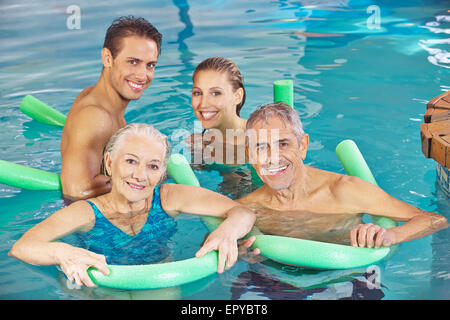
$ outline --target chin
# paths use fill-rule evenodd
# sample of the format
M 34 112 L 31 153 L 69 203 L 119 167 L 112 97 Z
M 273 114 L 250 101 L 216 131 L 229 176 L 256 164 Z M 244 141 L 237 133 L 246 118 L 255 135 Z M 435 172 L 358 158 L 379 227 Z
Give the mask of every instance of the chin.
M 202 125 L 203 129 L 207 130 L 212 129 L 217 127 L 213 124 L 215 123 L 207 122 L 208 123 L 202 122 Z
M 131 94 L 127 96 L 124 96 L 126 100 L 128 100 L 132 101 L 140 99 L 142 96 L 143 92 L 142 92 L 138 94 Z
M 138 202 L 146 199 L 150 196 L 148 195 L 127 195 L 126 197 L 129 202 Z
M 264 183 L 272 189 L 277 191 L 281 191 L 282 190 L 287 189 L 291 186 L 292 182 L 292 180 L 290 181 L 275 181 L 264 178 L 265 179 L 261 179 Z

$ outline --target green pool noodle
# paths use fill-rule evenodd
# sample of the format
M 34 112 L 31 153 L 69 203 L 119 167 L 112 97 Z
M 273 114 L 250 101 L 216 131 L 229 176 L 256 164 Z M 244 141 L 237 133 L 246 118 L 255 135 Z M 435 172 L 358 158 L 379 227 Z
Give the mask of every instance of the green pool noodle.
M 283 102 L 292 107 L 293 107 L 293 81 L 291 80 L 278 80 L 273 83 L 273 93 L 274 97 L 273 101 L 276 103 L 277 102 Z
M 49 172 L 25 166 L 2 160 L 0 160 L 0 183 L 20 188 L 31 190 L 62 190 L 59 174 Z
M 157 264 L 139 265 L 109 265 L 110 274 L 106 276 L 95 268 L 88 269 L 88 273 L 93 282 L 97 285 L 113 288 L 126 290 L 155 289 L 177 286 L 198 280 L 217 272 L 218 256 L 217 251 L 212 251 L 199 258 L 196 257 L 178 261 Z
M 192 169 L 187 160 L 183 155 L 179 154 L 172 154 L 168 160 L 167 169 L 169 175 L 177 184 L 181 184 L 195 186 L 200 187 L 200 184 L 195 174 Z M 202 220 L 210 231 L 214 230 L 221 223 L 222 219 L 216 217 L 208 216 L 202 216 L 201 218 Z
M 337 145 L 336 149 L 336 153 L 347 174 L 351 176 L 355 176 L 360 178 L 377 186 L 378 185 L 368 166 L 355 142 L 351 140 L 344 140 Z M 390 228 L 394 227 L 398 224 L 389 218 L 377 216 L 372 216 L 373 221 L 384 228 Z
M 200 184 L 192 169 L 189 164 L 187 160 L 183 155 L 179 154 L 172 154 L 169 159 L 167 165 L 167 170 L 171 178 L 178 184 L 190 185 L 195 186 L 200 186 Z
M 262 255 L 280 263 L 297 266 L 315 269 L 348 269 L 361 267 L 370 265 L 380 261 L 388 255 L 391 249 L 387 247 L 376 248 L 355 247 L 344 245 L 324 242 L 314 241 L 271 235 L 257 235 L 253 247 L 260 249 Z
M 20 110 L 25 114 L 29 116 L 33 119 L 42 123 L 53 125 L 61 127 L 64 127 L 66 116 L 61 113 L 55 109 L 49 106 L 43 102 L 36 98 L 31 95 L 26 95 L 23 99 L 20 106 Z

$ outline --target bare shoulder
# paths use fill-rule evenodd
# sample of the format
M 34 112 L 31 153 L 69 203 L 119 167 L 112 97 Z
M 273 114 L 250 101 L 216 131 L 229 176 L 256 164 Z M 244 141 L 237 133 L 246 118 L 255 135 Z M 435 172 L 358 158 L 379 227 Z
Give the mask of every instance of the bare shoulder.
M 79 105 L 74 109 L 70 111 L 63 130 L 62 139 L 62 143 L 65 143 L 65 140 L 84 141 L 88 142 L 92 138 L 98 142 L 101 141 L 107 141 L 114 132 L 116 128 L 113 116 L 107 109 L 99 105 L 90 104 L 88 105 Z
M 336 200 L 347 208 L 349 212 L 363 212 L 366 210 L 381 203 L 385 203 L 391 199 L 389 195 L 377 186 L 358 177 L 345 175 L 339 175 L 338 177 L 331 186 L 330 189 Z
M 49 217 L 49 223 L 53 225 L 54 223 L 58 224 L 62 223 L 67 224 L 72 224 L 74 228 L 79 230 L 86 231 L 85 229 L 90 229 L 95 221 L 95 215 L 92 208 L 88 202 L 83 200 L 79 200 L 72 203 L 66 207 L 59 210 Z
M 76 98 L 68 114 L 66 122 L 66 126 L 68 125 L 77 127 L 89 124 L 96 121 L 103 121 L 110 122 L 113 120 L 113 116 L 105 105 L 101 98 L 96 95 L 95 92 L 94 87 L 88 87 L 81 92 Z
M 376 186 L 360 178 L 355 176 L 351 176 L 343 174 L 336 174 L 335 178 L 332 184 L 332 190 L 338 193 L 340 193 L 345 192 L 343 193 L 354 191 L 360 189 L 368 189 L 366 188 L 372 189 L 377 188 Z
M 262 186 L 256 190 L 236 200 L 238 202 L 241 204 L 246 205 L 257 202 L 260 203 L 264 198 L 265 193 L 264 190 L 266 187 L 267 186 Z
M 75 213 L 79 216 L 80 216 L 91 219 L 93 215 L 93 210 L 91 205 L 87 202 L 87 200 L 77 200 L 79 201 L 75 201 L 66 207 L 61 210 L 66 210 L 72 212 L 70 213 Z M 88 199 L 88 200 L 92 200 L 93 199 Z
M 113 123 L 113 115 L 106 108 L 101 105 L 93 104 L 85 104 L 81 104 L 76 106 L 76 108 L 72 109 L 69 113 L 65 124 L 73 127 L 88 126 L 92 125 L 93 123 L 97 124 L 97 127 L 106 127 L 104 126 Z

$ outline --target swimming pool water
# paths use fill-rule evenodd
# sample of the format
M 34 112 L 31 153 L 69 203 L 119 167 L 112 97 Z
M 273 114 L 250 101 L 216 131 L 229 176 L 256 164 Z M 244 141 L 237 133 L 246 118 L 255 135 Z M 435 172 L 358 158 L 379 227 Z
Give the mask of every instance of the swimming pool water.
M 279 79 L 292 79 L 294 83 L 294 103 L 311 140 L 306 162 L 314 167 L 344 173 L 334 151 L 337 144 L 344 139 L 355 139 L 381 187 L 393 196 L 425 210 L 437 212 L 450 218 L 450 202 L 436 184 L 435 161 L 425 158 L 421 152 L 419 128 L 429 99 L 450 89 L 449 77 L 450 61 L 450 8 L 442 1 L 238 1 L 234 0 L 112 1 L 76 1 L 81 11 L 79 29 L 69 29 L 67 8 L 75 3 L 68 1 L 20 1 L 5 0 L 0 5 L 0 159 L 59 173 L 61 160 L 59 153 L 60 129 L 35 122 L 19 112 L 20 100 L 29 93 L 66 114 L 76 96 L 83 88 L 95 84 L 101 71 L 100 53 L 106 29 L 114 18 L 123 15 L 144 16 L 163 33 L 162 51 L 152 84 L 140 100 L 130 103 L 125 115 L 127 122 L 147 122 L 171 137 L 173 147 L 179 141 L 173 134 L 179 128 L 193 131 L 195 118 L 190 106 L 191 75 L 196 65 L 209 56 L 225 56 L 235 61 L 244 76 L 248 99 L 240 115 L 247 118 L 257 106 L 272 101 L 272 82 Z M 353 294 L 353 298 L 378 299 L 450 299 L 450 230 L 441 231 L 431 236 L 403 244 L 392 258 L 377 266 L 381 288 L 367 288 L 360 277 L 366 270 L 334 271 L 306 271 L 273 263 L 255 264 L 239 261 L 235 267 L 219 276 L 215 275 L 185 288 L 136 293 L 70 288 L 55 267 L 39 267 L 27 265 L 7 256 L 9 248 L 25 231 L 64 205 L 58 192 L 36 192 L 0 185 L 0 299 L 93 299 L 116 298 L 261 299 L 335 299 Z M 174 259 L 188 258 L 195 253 L 207 230 L 197 217 L 183 215 L 178 219 L 179 231 L 171 241 Z M 235 186 L 216 171 L 198 171 L 197 175 L 203 186 L 235 196 Z M 379 24 L 375 13 L 380 12 Z

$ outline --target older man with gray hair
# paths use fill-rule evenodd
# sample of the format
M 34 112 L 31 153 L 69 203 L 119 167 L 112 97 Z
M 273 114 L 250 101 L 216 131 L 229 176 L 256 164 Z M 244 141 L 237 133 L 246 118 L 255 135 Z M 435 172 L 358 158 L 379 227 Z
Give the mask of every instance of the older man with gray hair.
M 363 247 L 374 247 L 387 246 L 423 237 L 449 226 L 443 215 L 424 211 L 391 196 L 378 187 L 359 178 L 317 169 L 304 164 L 309 143 L 309 135 L 303 132 L 301 121 L 296 111 L 288 105 L 281 103 L 272 103 L 260 107 L 251 115 L 247 122 L 247 150 L 251 163 L 264 185 L 253 192 L 243 197 L 237 201 L 255 209 L 257 217 L 256 226 L 265 233 L 328 242 L 347 244 Z M 391 218 L 396 221 L 406 222 L 403 225 L 386 229 L 372 223 L 362 224 L 362 213 Z

